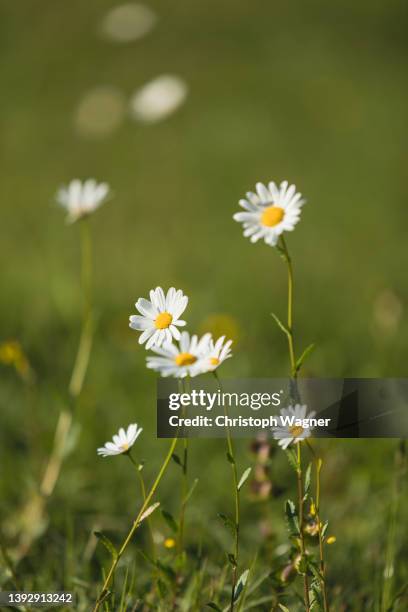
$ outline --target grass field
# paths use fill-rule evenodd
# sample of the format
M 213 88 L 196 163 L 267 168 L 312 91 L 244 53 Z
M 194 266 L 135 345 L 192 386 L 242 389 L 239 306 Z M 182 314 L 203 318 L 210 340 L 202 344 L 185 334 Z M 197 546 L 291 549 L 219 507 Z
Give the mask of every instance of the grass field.
M 240 226 L 231 219 L 240 198 L 259 181 L 293 181 L 307 199 L 299 226 L 287 237 L 295 269 L 295 326 L 298 348 L 316 343 L 302 373 L 312 376 L 403 377 L 406 373 L 408 279 L 406 273 L 406 193 L 407 9 L 402 1 L 247 3 L 230 0 L 149 4 L 158 18 L 153 30 L 135 42 L 118 44 L 101 35 L 101 21 L 115 4 L 110 0 L 40 3 L 16 1 L 3 8 L 1 21 L 2 126 L 0 232 L 1 246 L 0 343 L 18 341 L 32 375 L 0 362 L 0 452 L 1 590 L 12 590 L 16 582 L 25 590 L 75 590 L 78 611 L 91 610 L 110 562 L 109 553 L 92 534 L 101 530 L 119 546 L 142 504 L 134 469 L 124 457 L 100 459 L 95 451 L 121 427 L 136 421 L 144 430 L 135 447 L 135 457 L 146 462 L 143 473 L 151 484 L 168 448 L 168 440 L 156 440 L 156 374 L 145 369 L 145 351 L 127 324 L 136 300 L 156 286 L 181 288 L 190 298 L 189 329 L 232 336 L 234 356 L 223 365 L 222 377 L 276 377 L 288 375 L 287 343 L 269 313 L 285 313 L 287 294 L 285 266 L 273 248 L 243 239 Z M 321 507 L 336 542 L 326 548 L 328 597 L 333 611 L 405 611 L 408 607 L 407 499 L 398 440 L 327 440 L 317 443 L 323 462 Z M 223 440 L 193 440 L 190 446 L 189 482 L 200 479 L 188 503 L 185 525 L 185 565 L 164 542 L 173 532 L 157 510 L 150 519 L 164 569 L 155 568 L 139 551 L 149 549 L 148 530 L 143 525 L 119 565 L 115 585 L 116 598 L 104 603 L 105 610 L 204 610 L 208 600 L 227 607 L 231 578 L 225 552 L 231 549 L 231 537 L 216 515 L 232 513 L 231 476 Z M 283 510 L 285 500 L 296 495 L 296 480 L 285 456 L 274 443 L 269 462 L 270 495 L 256 500 L 249 486 L 242 490 L 239 573 L 251 569 L 241 610 L 304 610 L 301 577 L 285 585 L 275 578 L 287 564 L 289 543 Z M 108 181 L 114 196 L 91 218 L 95 336 L 84 386 L 73 407 L 68 387 L 81 330 L 80 223 L 64 225 L 64 212 L 54 203 L 57 188 L 76 177 Z M 185 102 L 172 116 L 151 125 L 133 120 L 128 107 L 133 92 L 160 74 L 177 74 L 189 86 Z M 60 474 L 43 508 L 38 493 L 61 410 L 73 415 L 73 427 Z M 77 119 L 84 98 L 103 87 L 115 95 L 117 119 L 110 131 L 88 129 Z M 156 494 L 163 508 L 177 517 L 180 503 L 180 468 L 172 462 Z M 256 461 L 245 439 L 236 443 L 235 456 L 240 473 Z M 157 573 L 165 586 L 157 597 Z M 122 605 L 118 598 L 129 589 L 130 595 Z

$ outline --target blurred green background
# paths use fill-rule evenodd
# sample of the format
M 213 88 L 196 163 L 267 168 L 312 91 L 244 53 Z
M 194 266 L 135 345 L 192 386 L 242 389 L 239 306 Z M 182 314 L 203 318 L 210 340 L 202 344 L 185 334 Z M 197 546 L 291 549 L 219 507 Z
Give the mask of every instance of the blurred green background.
M 94 263 L 94 301 L 98 325 L 89 369 L 76 416 L 82 431 L 75 449 L 68 458 L 50 505 L 50 528 L 25 560 L 23 576 L 60 584 L 66 574 L 58 559 L 66 554 L 64 533 L 69 522 L 75 555 L 80 557 L 95 523 L 123 534 L 136 507 L 132 469 L 122 458 L 101 460 L 95 450 L 121 426 L 135 420 L 145 428 L 136 449 L 147 462 L 146 477 L 152 477 L 168 442 L 155 440 L 155 375 L 144 367 L 146 354 L 127 324 L 137 298 L 156 285 L 181 287 L 191 300 L 186 315 L 190 330 L 225 332 L 234 337 L 234 357 L 223 366 L 222 376 L 278 377 L 288 373 L 287 345 L 269 313 L 283 314 L 286 307 L 286 271 L 276 252 L 262 243 L 251 245 L 232 218 L 239 198 L 259 181 L 293 181 L 307 199 L 300 223 L 287 240 L 295 266 L 295 328 L 298 350 L 313 341 L 317 345 L 305 368 L 310 376 L 405 376 L 408 333 L 405 314 L 408 291 L 406 265 L 407 5 L 399 0 L 283 2 L 151 2 L 157 22 L 146 36 L 122 45 L 101 35 L 101 24 L 108 11 L 119 4 L 109 0 L 25 2 L 18 0 L 1 8 L 0 62 L 2 78 L 0 216 L 1 264 L 0 341 L 19 340 L 37 379 L 28 389 L 12 369 L 0 364 L 0 503 L 2 523 L 12 520 L 42 475 L 59 412 L 67 403 L 67 387 L 79 337 L 81 313 L 79 227 L 64 225 L 64 212 L 53 202 L 56 188 L 72 179 L 93 176 L 110 184 L 115 196 L 91 219 Z M 326 464 L 323 479 L 324 511 L 339 542 L 329 551 L 329 575 L 351 609 L 361 610 L 374 572 L 381 576 L 381 550 L 384 544 L 393 469 L 394 441 L 339 441 L 322 443 Z M 187 523 L 187 539 L 197 534 L 222 558 L 222 534 L 216 525 L 216 513 L 231 504 L 225 493 L 230 476 L 221 441 L 193 441 L 191 477 L 200 477 Z M 128 103 L 135 90 L 160 74 L 177 74 L 189 86 L 186 101 L 172 116 L 151 125 L 133 120 Z M 83 98 L 102 87 L 115 91 L 118 118 L 111 130 L 91 131 L 78 118 Z M 257 526 L 262 507 L 244 502 L 243 556 L 250 559 L 263 536 Z M 178 472 L 174 465 L 159 497 L 174 512 L 177 508 Z M 266 502 L 273 510 L 276 539 L 284 542 L 283 497 Z M 272 480 L 279 487 L 287 487 L 289 468 L 278 454 L 272 464 Z M 398 581 L 406 580 L 406 535 L 399 549 Z M 245 441 L 238 446 L 241 469 L 252 461 Z M 39 558 L 48 549 L 55 562 L 38 569 Z

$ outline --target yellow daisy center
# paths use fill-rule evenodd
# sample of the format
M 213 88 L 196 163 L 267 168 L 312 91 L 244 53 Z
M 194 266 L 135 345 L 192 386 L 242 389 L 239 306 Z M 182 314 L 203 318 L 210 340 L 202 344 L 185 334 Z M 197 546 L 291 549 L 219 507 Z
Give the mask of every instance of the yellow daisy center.
M 167 328 L 171 325 L 173 318 L 171 314 L 167 312 L 162 312 L 156 317 L 155 321 L 155 325 L 157 329 L 165 329 Z
M 180 353 L 175 357 L 175 361 L 178 366 L 183 366 L 190 365 L 194 364 L 197 360 L 197 357 L 196 357 L 190 353 L 186 352 L 182 353 Z
M 215 357 L 211 357 L 209 361 L 212 366 L 218 366 L 220 364 L 220 360 L 219 359 Z
M 264 209 L 261 216 L 261 224 L 267 227 L 272 227 L 280 223 L 284 216 L 284 209 L 278 206 L 273 205 Z
M 129 450 L 129 446 L 128 443 L 123 443 L 121 446 L 122 451 L 125 452 Z
M 289 430 L 292 436 L 295 438 L 299 437 L 304 431 L 304 428 L 301 426 L 294 426 L 289 429 Z

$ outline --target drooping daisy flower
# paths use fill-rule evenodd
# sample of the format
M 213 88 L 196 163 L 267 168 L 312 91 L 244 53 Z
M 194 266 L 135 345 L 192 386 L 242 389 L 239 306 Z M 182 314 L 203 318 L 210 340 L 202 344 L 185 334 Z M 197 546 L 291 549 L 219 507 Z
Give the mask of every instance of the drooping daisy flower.
M 146 342 L 146 349 L 156 346 L 161 346 L 164 342 L 171 343 L 173 339 L 180 340 L 180 333 L 176 326 L 183 326 L 187 323 L 179 318 L 184 311 L 188 302 L 188 297 L 184 295 L 182 291 L 171 287 L 168 291 L 166 297 L 161 286 L 155 289 L 150 291 L 150 301 L 143 298 L 139 298 L 135 305 L 137 309 L 142 315 L 131 315 L 129 318 L 129 325 L 131 328 L 142 332 L 139 338 L 139 344 Z
M 204 366 L 206 363 L 207 371 L 214 371 L 220 366 L 222 362 L 233 356 L 230 349 L 232 343 L 232 339 L 225 342 L 225 336 L 221 336 L 214 344 L 212 337 L 210 337 L 208 347 L 208 352 L 204 359 Z
M 311 427 L 305 428 L 295 421 L 300 419 L 300 420 L 313 418 L 317 414 L 313 411 L 306 415 L 308 406 L 297 404 L 294 407 L 282 408 L 280 412 L 280 417 L 287 420 L 289 424 L 275 427 L 272 428 L 274 438 L 279 440 L 278 445 L 282 447 L 285 451 L 291 443 L 297 443 L 307 438 L 311 435 Z
M 78 179 L 74 179 L 66 186 L 61 187 L 58 192 L 56 198 L 58 203 L 67 210 L 68 214 L 67 219 L 67 223 L 72 223 L 96 210 L 105 200 L 109 193 L 109 186 L 105 183 L 98 183 L 93 179 L 89 179 L 83 182 Z
M 207 371 L 207 364 L 205 359 L 208 354 L 210 337 L 210 334 L 206 334 L 200 339 L 195 335 L 190 337 L 190 333 L 183 331 L 178 346 L 173 343 L 167 343 L 160 347 L 153 347 L 152 350 L 158 356 L 151 356 L 147 357 L 147 367 L 158 372 L 164 377 L 172 376 L 178 378 L 183 378 L 187 376 L 194 377 Z
M 126 453 L 128 452 L 142 431 L 142 428 L 138 428 L 137 424 L 135 423 L 128 426 L 127 431 L 120 427 L 118 434 L 113 436 L 113 442 L 107 442 L 104 446 L 97 449 L 98 455 L 105 457 Z
M 272 181 L 267 186 L 261 183 L 256 184 L 256 193 L 248 192 L 245 199 L 239 201 L 240 206 L 247 212 L 238 212 L 233 215 L 233 219 L 243 224 L 245 237 L 250 237 L 251 242 L 256 242 L 260 239 L 264 239 L 265 243 L 275 247 L 281 234 L 285 231 L 292 231 L 299 220 L 302 205 L 306 202 L 296 190 L 295 185 L 288 185 L 288 181 L 283 181 L 279 187 Z

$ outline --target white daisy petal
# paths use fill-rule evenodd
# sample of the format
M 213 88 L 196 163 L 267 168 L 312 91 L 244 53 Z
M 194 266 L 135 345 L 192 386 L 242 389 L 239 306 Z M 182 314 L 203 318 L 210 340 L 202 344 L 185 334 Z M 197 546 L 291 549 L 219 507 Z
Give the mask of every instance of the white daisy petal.
M 239 205 L 246 211 L 233 214 L 233 219 L 243 225 L 245 237 L 249 238 L 253 244 L 262 238 L 269 246 L 276 246 L 280 236 L 286 231 L 293 231 L 300 218 L 301 208 L 304 203 L 301 194 L 296 192 L 296 185 L 289 185 L 287 181 L 282 181 L 279 187 L 271 180 L 267 187 L 262 183 L 256 183 L 256 193 L 248 192 L 245 199 L 239 200 Z
M 97 449 L 98 454 L 103 457 L 111 456 L 126 453 L 127 454 L 142 431 L 142 428 L 138 428 L 137 424 L 135 423 L 128 426 L 127 430 L 125 432 L 124 428 L 120 428 L 118 434 L 113 435 L 113 442 L 110 441 L 106 442 L 104 446 Z
M 101 206 L 108 196 L 110 189 L 106 183 L 102 183 L 98 185 L 94 179 L 89 179 L 83 182 L 77 179 L 73 179 L 67 187 L 63 187 L 58 190 L 56 197 L 57 202 L 67 210 L 67 222 L 72 223 L 84 216 L 91 213 Z

